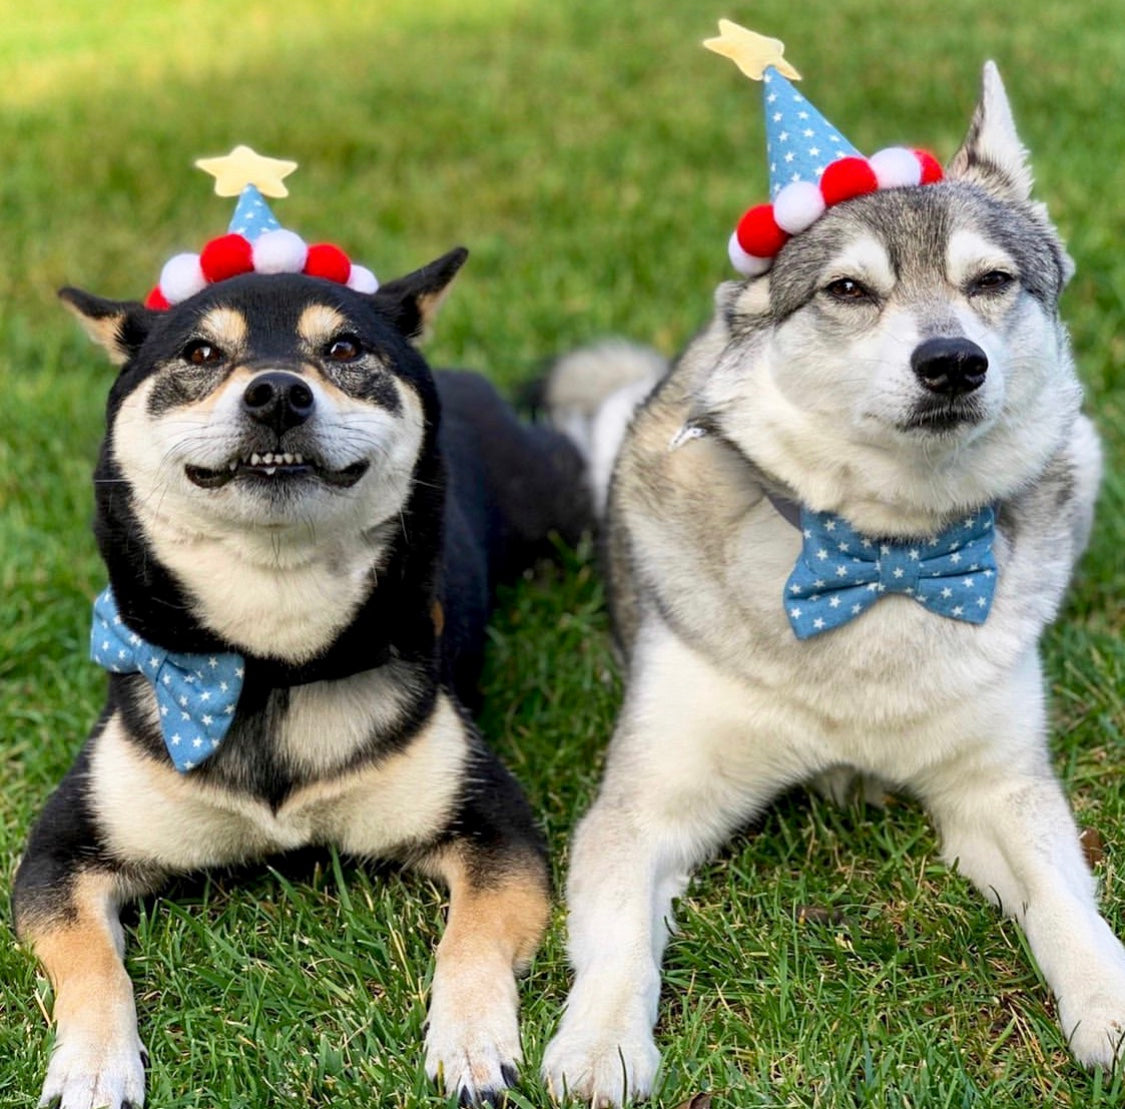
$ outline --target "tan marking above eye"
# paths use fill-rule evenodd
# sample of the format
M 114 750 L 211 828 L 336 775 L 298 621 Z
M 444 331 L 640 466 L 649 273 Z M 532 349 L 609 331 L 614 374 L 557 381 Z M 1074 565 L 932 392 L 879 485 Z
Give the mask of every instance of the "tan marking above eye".
M 224 351 L 233 352 L 245 343 L 248 333 L 248 326 L 244 314 L 236 309 L 224 306 L 211 309 L 201 317 L 197 326 L 198 338 L 204 342 L 210 343 Z
M 329 340 L 348 329 L 350 322 L 347 317 L 334 307 L 328 305 L 314 304 L 304 309 L 298 321 L 297 330 L 299 335 L 310 347 L 318 350 Z

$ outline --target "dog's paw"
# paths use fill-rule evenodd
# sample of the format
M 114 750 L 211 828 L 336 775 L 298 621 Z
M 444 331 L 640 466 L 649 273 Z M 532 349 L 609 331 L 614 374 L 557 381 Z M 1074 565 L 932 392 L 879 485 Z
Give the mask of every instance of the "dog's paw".
M 590 1102 L 595 1107 L 623 1106 L 628 1099 L 647 1097 L 652 1090 L 660 1060 L 660 1054 L 646 1025 L 642 1024 L 619 1036 L 608 1030 L 585 1033 L 568 1028 L 564 1017 L 563 1025 L 547 1047 L 543 1062 L 543 1075 L 553 1097 L 560 1102 L 568 1098 Z
M 58 1109 L 140 1109 L 144 1102 L 146 1052 L 137 1037 L 112 1042 L 100 1037 L 83 1038 L 73 1034 L 56 1041 L 38 1106 L 54 1106 Z
M 522 1058 L 515 1012 L 468 1012 L 458 1017 L 442 1016 L 431 1011 L 426 1040 L 426 1070 L 431 1079 L 439 1083 L 447 1095 L 457 1097 L 460 1105 L 502 1105 L 505 1099 L 505 1091 L 517 1081 L 517 1065 Z
M 1125 1059 L 1125 998 L 1103 995 L 1092 999 L 1080 1007 L 1060 1006 L 1060 1021 L 1072 1052 L 1077 1060 L 1087 1068 L 1100 1067 L 1111 1068 L 1115 1062 Z

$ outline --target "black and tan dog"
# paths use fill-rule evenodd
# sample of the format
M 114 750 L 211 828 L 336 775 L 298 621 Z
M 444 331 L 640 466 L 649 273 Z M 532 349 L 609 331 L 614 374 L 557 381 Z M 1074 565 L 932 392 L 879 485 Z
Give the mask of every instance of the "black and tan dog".
M 69 1109 L 142 1104 L 145 1059 L 125 968 L 119 907 L 174 874 L 244 861 L 308 844 L 332 844 L 355 856 L 399 860 L 445 881 L 451 890 L 448 924 L 437 954 L 427 1033 L 426 1069 L 464 1102 L 495 1099 L 513 1081 L 520 1050 L 514 977 L 536 948 L 547 914 L 548 884 L 540 838 L 520 789 L 479 737 L 463 706 L 473 697 L 492 585 L 540 553 L 550 530 L 572 539 L 587 521 L 576 452 L 554 431 L 521 425 L 484 378 L 466 373 L 432 373 L 413 344 L 466 255 L 460 249 L 370 295 L 304 274 L 247 274 L 218 282 L 165 312 L 63 289 L 62 298 L 122 368 L 109 396 L 106 436 L 96 474 L 96 533 L 117 608 L 100 616 L 140 659 L 110 674 L 108 700 L 93 732 L 37 822 L 14 886 L 17 933 L 33 947 L 54 985 L 57 1040 L 42 1097 Z M 215 706 L 225 702 L 230 725 L 220 739 L 169 726 L 181 707 L 158 696 L 161 677 L 179 660 L 179 682 L 203 684 L 212 670 L 242 684 L 235 700 L 225 679 L 214 685 Z M 202 757 L 177 762 L 181 730 Z M 207 688 L 193 707 L 209 724 Z

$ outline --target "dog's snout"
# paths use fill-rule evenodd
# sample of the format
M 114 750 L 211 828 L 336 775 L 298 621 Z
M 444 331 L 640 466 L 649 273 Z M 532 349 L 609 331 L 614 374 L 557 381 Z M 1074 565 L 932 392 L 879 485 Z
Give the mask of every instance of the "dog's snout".
M 312 413 L 314 406 L 314 396 L 308 385 L 300 376 L 289 372 L 271 371 L 258 374 L 249 382 L 243 395 L 243 409 L 252 419 L 271 427 L 279 434 L 306 421 Z
M 966 338 L 933 338 L 921 343 L 914 351 L 910 362 L 913 370 L 925 388 L 935 393 L 952 396 L 970 393 L 982 385 L 987 374 L 988 360 L 983 348 Z

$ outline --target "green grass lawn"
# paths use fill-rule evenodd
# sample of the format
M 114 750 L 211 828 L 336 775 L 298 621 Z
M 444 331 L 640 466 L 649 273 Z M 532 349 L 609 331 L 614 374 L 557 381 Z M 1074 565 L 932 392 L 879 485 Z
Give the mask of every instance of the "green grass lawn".
M 1046 199 L 1079 266 L 1064 303 L 1092 411 L 1106 439 L 1108 471 L 1091 551 L 1045 653 L 1054 696 L 1055 756 L 1081 823 L 1102 833 L 1104 906 L 1118 933 L 1125 929 L 1125 644 L 1125 161 L 1125 117 L 1119 112 L 1125 36 L 1118 0 L 970 4 L 960 0 L 764 1 L 712 7 L 694 0 L 430 0 L 138 3 L 5 6 L 0 43 L 0 430 L 0 862 L 5 890 L 33 816 L 68 765 L 98 709 L 105 679 L 85 658 L 90 601 L 104 581 L 90 533 L 91 473 L 111 371 L 56 304 L 53 289 L 69 282 L 109 296 L 144 296 L 167 257 L 224 230 L 232 208 L 190 164 L 241 142 L 302 164 L 277 215 L 307 238 L 336 240 L 386 279 L 463 242 L 473 253 L 438 324 L 431 360 L 483 369 L 513 393 L 552 354 L 613 331 L 674 351 L 706 318 L 734 219 L 766 193 L 759 91 L 698 45 L 722 14 L 784 38 L 815 102 L 863 150 L 906 140 L 951 155 L 969 119 L 984 58 L 998 59 Z M 701 873 L 679 908 L 683 934 L 670 946 L 658 1037 L 667 1062 L 663 1106 L 714 1089 L 716 1106 L 1118 1105 L 1125 1093 L 1122 1077 L 1079 1072 L 1069 1058 L 1048 997 L 1019 934 L 937 861 L 935 836 L 914 804 L 882 811 L 836 810 L 800 794 L 788 797 Z M 129 951 L 155 1106 L 443 1106 L 422 1072 L 420 1044 L 432 950 L 441 930 L 443 893 L 422 879 L 315 853 L 267 868 L 182 882 L 129 917 Z M 592 796 L 620 692 L 596 565 L 584 550 L 506 592 L 494 625 L 483 728 L 527 788 L 547 832 L 560 880 L 570 831 Z M 0 1106 L 33 1106 L 49 1054 L 48 991 L 30 956 L 0 941 Z M 547 1104 L 536 1070 L 568 983 L 561 909 L 522 992 L 527 1070 L 515 1106 Z

